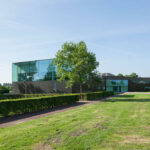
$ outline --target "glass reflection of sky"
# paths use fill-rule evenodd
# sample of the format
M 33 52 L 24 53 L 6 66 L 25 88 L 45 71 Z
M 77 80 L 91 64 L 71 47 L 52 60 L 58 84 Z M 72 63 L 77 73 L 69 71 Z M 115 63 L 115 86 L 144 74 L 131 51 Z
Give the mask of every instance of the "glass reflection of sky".
M 44 60 L 34 61 L 26 62 L 14 63 L 12 67 L 12 72 L 13 82 L 26 81 L 41 81 L 52 80 L 56 79 L 56 66 L 52 66 L 51 64 L 53 60 L 51 59 L 47 59 L 49 60 Z
M 107 80 L 106 83 L 107 86 L 128 86 L 128 80 Z

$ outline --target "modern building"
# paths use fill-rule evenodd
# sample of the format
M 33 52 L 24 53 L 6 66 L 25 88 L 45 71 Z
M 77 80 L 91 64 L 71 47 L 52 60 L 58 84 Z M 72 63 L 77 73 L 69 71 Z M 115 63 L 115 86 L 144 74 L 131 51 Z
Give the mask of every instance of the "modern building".
M 12 68 L 12 79 L 13 83 L 12 86 L 13 88 L 12 93 L 17 94 L 22 94 L 29 93 L 27 94 L 40 93 L 75 93 L 79 92 L 79 86 L 80 85 L 76 84 L 71 88 L 66 88 L 66 83 L 64 82 L 60 82 L 56 81 L 56 74 L 57 74 L 56 70 L 56 66 L 52 65 L 52 63 L 53 59 L 48 59 L 44 60 L 38 60 L 25 62 L 13 63 Z M 139 91 L 150 91 L 150 78 L 130 78 L 114 76 L 114 75 L 109 73 L 106 73 L 102 74 L 102 81 L 98 86 L 91 89 L 86 85 L 84 85 L 83 90 L 84 92 L 102 90 L 118 92 Z
M 105 88 L 107 91 L 122 92 L 139 92 L 150 91 L 150 78 L 132 78 L 113 76 L 103 76 L 104 84 L 105 84 Z
M 73 87 L 69 88 L 66 88 L 66 82 L 58 82 L 56 79 L 56 74 L 57 74 L 56 70 L 56 66 L 52 65 L 53 59 L 48 59 L 44 60 L 39 60 L 24 62 L 13 63 L 12 66 L 12 93 L 15 94 L 25 94 L 44 93 L 78 93 L 80 89 L 79 90 L 79 85 L 76 83 Z M 83 88 L 83 92 L 92 91 L 99 90 L 97 89 L 89 89 L 87 85 L 84 85 Z
M 24 62 L 13 63 L 12 68 L 12 73 L 13 91 L 11 91 L 15 94 L 34 93 L 52 93 L 56 92 L 63 93 L 71 93 L 73 89 L 69 88 L 65 88 L 66 85 L 65 82 L 63 82 L 61 83 L 56 81 L 56 66 L 53 66 L 52 63 L 53 59 L 47 59 L 45 60 L 39 60 Z

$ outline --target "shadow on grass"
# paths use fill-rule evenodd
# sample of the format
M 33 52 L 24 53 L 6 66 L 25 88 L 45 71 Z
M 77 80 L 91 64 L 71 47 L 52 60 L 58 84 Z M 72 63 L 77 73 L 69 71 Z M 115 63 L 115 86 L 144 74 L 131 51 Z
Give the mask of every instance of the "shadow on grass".
M 150 99 L 107 99 L 109 100 L 105 100 L 105 102 L 150 102 Z
M 62 106 L 57 107 L 45 110 L 38 111 L 36 112 L 32 112 L 19 115 L 10 116 L 6 117 L 1 117 L 0 120 L 0 128 L 3 127 L 5 127 L 5 125 L 3 125 L 3 124 L 11 122 L 16 121 L 23 119 L 27 119 L 28 122 L 28 118 L 30 118 L 29 120 L 35 119 L 50 115 L 56 113 L 60 111 L 60 112 L 64 111 L 68 109 L 72 109 L 79 106 L 86 104 L 86 102 L 78 102 L 73 104 Z
M 136 96 L 134 95 L 119 95 L 119 97 L 124 98 L 134 98 Z

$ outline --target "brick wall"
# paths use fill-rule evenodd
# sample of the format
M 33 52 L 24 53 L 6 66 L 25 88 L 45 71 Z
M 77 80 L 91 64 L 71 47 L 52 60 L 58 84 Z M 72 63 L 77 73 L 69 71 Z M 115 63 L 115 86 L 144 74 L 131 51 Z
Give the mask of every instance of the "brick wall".
M 36 82 L 14 82 L 12 86 L 13 88 L 13 89 L 12 93 L 15 94 L 26 94 L 24 93 L 30 94 L 45 93 L 72 93 L 72 88 L 65 88 L 66 86 L 65 82 L 61 82 L 61 83 L 57 81 L 38 81 Z

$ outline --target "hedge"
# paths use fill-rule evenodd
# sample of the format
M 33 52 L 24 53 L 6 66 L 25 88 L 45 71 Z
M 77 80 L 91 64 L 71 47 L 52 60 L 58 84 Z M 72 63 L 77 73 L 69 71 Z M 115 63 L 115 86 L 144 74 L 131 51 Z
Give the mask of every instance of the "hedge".
M 0 93 L 0 100 L 13 99 L 28 98 L 38 97 L 49 96 L 57 96 L 62 95 L 60 96 L 65 95 L 69 95 L 67 94 L 58 94 L 56 93 L 52 94 L 54 93 L 51 93 L 47 94 L 25 94 L 9 95 L 1 95 Z M 110 96 L 114 94 L 113 92 L 108 92 L 102 91 L 100 92 L 96 92 L 84 93 L 82 94 L 82 98 L 85 100 L 93 100 L 99 98 L 101 98 Z
M 54 96 L 59 94 L 12 94 L 6 95 L 0 94 L 0 100 L 13 99 L 27 98 L 39 97 L 46 96 Z
M 101 92 L 97 92 L 83 93 L 82 95 L 82 99 L 85 100 L 92 100 L 99 99 L 111 96 L 115 95 L 114 94 L 114 92 L 107 92 L 103 91 Z
M 11 99 L 15 99 L 24 98 L 24 95 L 6 95 L 0 94 L 0 100 Z
M 33 112 L 42 110 L 57 107 L 55 106 L 60 106 L 65 105 L 72 104 L 78 101 L 79 101 L 79 94 L 67 94 L 69 95 L 57 96 L 50 96 L 42 97 L 32 98 L 28 98 L 12 100 L 1 100 L 0 103 L 0 117 L 4 117 L 9 116 L 21 114 L 29 112 Z
M 0 91 L 0 95 L 1 94 L 9 93 L 9 89 L 1 89 Z
M 21 114 L 29 112 L 33 112 L 37 111 L 42 110 L 53 108 L 59 106 L 65 105 L 72 104 L 80 100 L 80 94 L 64 94 L 62 95 L 49 96 L 45 96 L 30 98 L 25 98 L 6 100 L 1 100 L 0 103 L 0 117 L 10 116 L 15 115 Z M 91 92 L 89 93 L 82 93 L 82 99 L 85 100 L 92 100 L 104 98 L 104 97 L 108 97 L 114 95 L 114 93 L 112 92 Z M 33 93 L 32 97 L 34 95 Z M 38 95 L 40 95 L 39 93 Z M 17 96 L 19 96 L 18 94 Z

